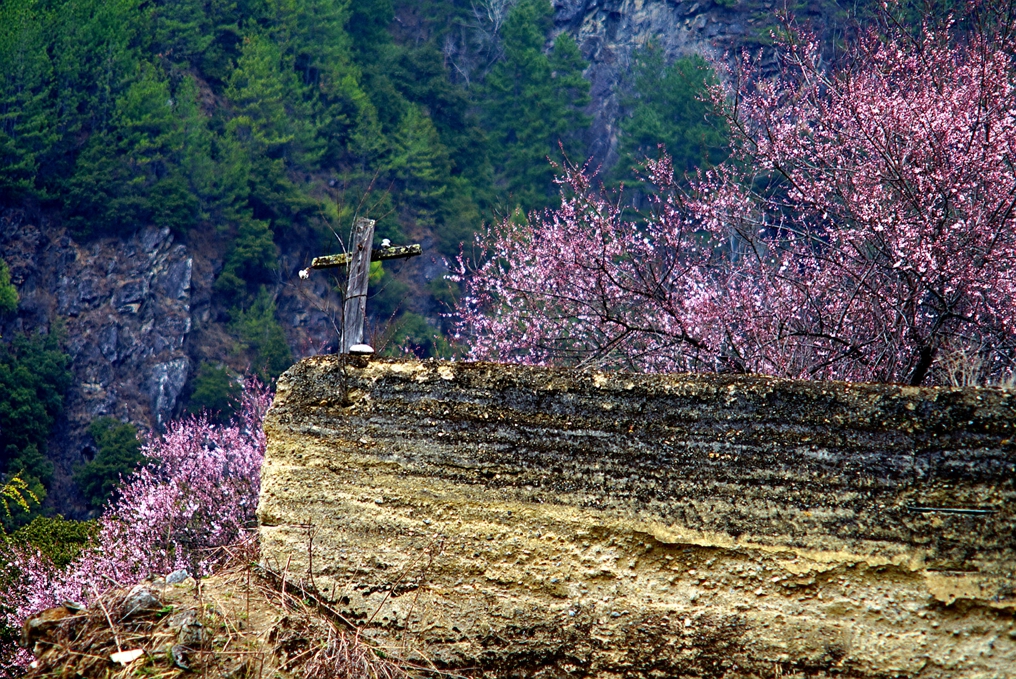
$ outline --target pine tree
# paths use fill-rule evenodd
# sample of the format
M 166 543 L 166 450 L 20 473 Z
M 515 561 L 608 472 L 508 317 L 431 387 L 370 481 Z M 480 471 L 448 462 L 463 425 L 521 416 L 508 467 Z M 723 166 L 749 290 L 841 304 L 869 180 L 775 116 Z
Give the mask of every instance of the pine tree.
M 47 19 L 35 0 L 12 0 L 0 4 L 0 125 L 0 199 L 15 199 L 35 191 L 39 157 L 54 140 L 52 121 L 55 116 L 50 101 L 52 74 L 52 65 L 46 49 L 45 30 Z
M 395 17 L 394 10 L 391 0 L 358 0 L 350 5 L 350 15 L 347 26 L 358 61 L 362 64 L 375 58 L 380 50 L 391 44 L 392 40 L 388 27 Z
M 315 137 L 307 106 L 301 95 L 299 83 L 293 70 L 284 67 L 282 54 L 278 46 L 266 36 L 256 33 L 245 36 L 241 54 L 225 91 L 237 114 L 227 125 L 227 132 L 245 152 L 249 160 L 250 203 L 256 218 L 271 220 L 275 228 L 284 228 L 291 225 L 295 214 L 311 207 L 313 203 L 300 195 L 287 173 L 287 166 L 313 167 L 320 158 L 321 148 Z
M 89 432 L 96 444 L 96 453 L 92 459 L 76 471 L 74 479 L 92 508 L 98 509 L 108 502 L 123 479 L 129 476 L 144 459 L 136 427 L 128 423 L 121 422 L 111 417 L 100 417 L 91 422 Z
M 323 145 L 322 161 L 331 165 L 344 156 L 356 133 L 368 140 L 376 130 L 377 113 L 360 83 L 362 77 L 361 68 L 354 62 L 353 41 L 346 29 L 353 14 L 350 0 L 279 0 L 279 24 L 272 32 L 273 38 L 282 48 L 304 88 L 303 94 L 310 108 L 319 142 Z
M 552 9 L 548 0 L 521 0 L 510 13 L 503 30 L 505 59 L 488 74 L 484 89 L 486 121 L 491 132 L 492 150 L 498 181 L 514 203 L 528 209 L 546 206 L 553 194 L 553 172 L 547 158 L 557 156 L 560 142 L 570 147 L 589 120 L 579 110 L 588 103 L 588 83 L 581 78 L 582 60 L 573 40 L 565 34 L 559 36 L 550 55 L 543 53 L 544 36 L 549 27 Z
M 251 368 L 255 375 L 266 383 L 275 379 L 293 363 L 292 356 L 283 330 L 276 317 L 276 302 L 266 288 L 262 287 L 248 309 L 234 311 L 234 319 L 230 326 L 231 331 L 238 337 L 241 349 L 247 352 L 251 360 Z
M 699 55 L 681 58 L 669 65 L 665 63 L 663 51 L 658 46 L 650 45 L 634 53 L 634 64 L 626 86 L 630 92 L 622 101 L 630 114 L 621 118 L 620 155 L 615 174 L 621 179 L 631 179 L 632 169 L 646 158 L 657 158 L 660 143 L 664 146 L 678 172 L 690 172 L 719 163 L 726 155 L 726 129 L 721 118 L 713 114 L 713 105 L 708 99 L 709 87 L 716 83 L 715 73 Z
M 70 384 L 69 357 L 60 350 L 60 333 L 54 331 L 49 334 L 30 337 L 20 334 L 8 341 L 0 344 L 0 474 L 0 486 L 14 475 L 18 475 L 40 501 L 45 498 L 47 486 L 53 473 L 53 465 L 45 457 L 46 443 L 57 416 L 62 412 L 64 393 Z M 14 524 L 26 523 L 30 517 L 28 513 L 15 513 Z
M 215 289 L 229 306 L 243 306 L 259 285 L 270 284 L 277 269 L 278 251 L 274 243 L 272 230 L 266 221 L 246 217 L 241 220 L 238 233 L 226 258 L 224 267 L 214 285 Z
M 403 194 L 408 197 L 428 220 L 432 220 L 434 212 L 441 204 L 447 191 L 451 165 L 447 150 L 443 145 L 431 119 L 423 113 L 418 106 L 410 105 L 395 136 L 393 154 L 388 166 L 391 172 L 404 183 Z
M 98 229 L 105 231 L 133 230 L 141 223 L 150 222 L 182 232 L 196 223 L 200 213 L 200 205 L 180 165 L 187 137 L 175 110 L 177 105 L 168 81 L 158 68 L 146 62 L 140 62 L 131 83 L 117 100 L 111 128 L 95 132 L 78 159 L 74 174 L 68 183 L 67 200 L 80 232 Z

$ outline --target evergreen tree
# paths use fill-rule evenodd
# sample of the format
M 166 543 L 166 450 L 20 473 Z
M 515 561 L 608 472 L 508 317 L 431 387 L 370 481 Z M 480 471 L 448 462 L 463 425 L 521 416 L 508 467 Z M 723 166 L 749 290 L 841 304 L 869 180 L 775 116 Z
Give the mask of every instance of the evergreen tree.
M 95 509 L 100 508 L 109 501 L 122 478 L 127 476 L 144 460 L 137 430 L 133 425 L 121 422 L 111 417 L 99 417 L 90 424 L 89 431 L 96 445 L 96 452 L 93 459 L 76 471 L 74 478 L 90 506 Z
M 663 144 L 677 172 L 689 172 L 716 164 L 726 156 L 727 136 L 723 121 L 713 114 L 712 104 L 708 100 L 708 88 L 717 82 L 713 71 L 701 56 L 696 55 L 679 59 L 669 66 L 665 63 L 663 51 L 654 44 L 635 52 L 632 71 L 626 86 L 631 93 L 621 101 L 630 112 L 620 120 L 619 160 L 614 174 L 621 179 L 630 179 L 633 168 L 647 158 L 657 158 L 659 144 Z
M 493 202 L 492 187 L 493 180 L 487 138 L 471 108 L 467 92 L 464 88 L 451 82 L 442 54 L 432 45 L 426 44 L 414 49 L 404 48 L 386 69 L 398 91 L 418 108 L 411 114 L 414 119 L 419 111 L 427 116 L 438 136 L 442 149 L 440 155 L 447 155 L 448 169 L 441 177 L 442 197 L 434 205 L 434 225 L 440 251 L 449 256 L 458 255 L 460 243 L 469 241 L 482 220 L 480 212 Z M 402 132 L 404 136 L 406 124 L 404 120 Z
M 241 223 L 238 234 L 226 258 L 225 265 L 214 286 L 228 304 L 241 307 L 248 299 L 249 295 L 258 290 L 260 286 L 272 283 L 277 269 L 278 250 L 274 243 L 272 232 L 267 222 L 246 217 Z
M 106 155 L 112 157 L 120 150 L 114 143 L 117 100 L 137 74 L 143 40 L 140 28 L 143 23 L 138 0 L 78 0 L 59 3 L 49 15 L 51 22 L 45 27 L 51 38 L 49 46 L 53 66 L 52 89 L 57 96 L 52 122 L 58 133 L 57 140 L 40 159 L 40 177 L 44 188 L 63 198 L 68 177 L 77 172 L 76 163 L 79 154 L 96 134 L 107 134 Z M 104 167 L 99 173 L 100 178 L 108 172 Z
M 200 204 L 182 166 L 187 134 L 177 115 L 178 106 L 167 80 L 152 63 L 139 62 L 132 82 L 117 100 L 111 130 L 94 133 L 78 159 L 76 170 L 68 183 L 67 200 L 80 232 L 134 230 L 140 224 L 151 222 L 183 232 L 196 223 L 200 214 Z
M 262 288 L 248 309 L 234 311 L 234 319 L 230 326 L 231 331 L 239 338 L 241 350 L 246 351 L 251 361 L 251 371 L 266 383 L 273 381 L 293 363 L 292 356 L 282 328 L 275 316 L 276 310 L 275 300 L 266 288 Z
M 175 63 L 185 66 L 203 66 L 203 55 L 216 43 L 217 33 L 210 11 L 212 8 L 206 0 L 154 0 L 151 11 L 154 45 L 159 52 Z
M 451 165 L 447 150 L 442 143 L 431 119 L 423 113 L 418 106 L 409 105 L 395 136 L 393 153 L 388 168 L 404 183 L 402 192 L 419 210 L 419 214 L 432 224 L 435 210 L 441 205 L 447 191 Z
M 292 225 L 295 214 L 312 207 L 314 203 L 302 196 L 287 174 L 287 166 L 292 164 L 313 167 L 320 158 L 321 148 L 315 137 L 308 107 L 301 97 L 299 83 L 293 70 L 284 67 L 282 54 L 278 46 L 265 35 L 254 33 L 245 37 L 240 56 L 225 91 L 237 114 L 227 125 L 227 132 L 247 154 L 250 165 L 248 176 L 250 186 L 249 203 L 257 219 L 271 219 L 276 229 Z
M 51 100 L 52 65 L 46 48 L 45 29 L 49 22 L 37 0 L 11 0 L 0 4 L 0 200 L 12 200 L 34 192 L 39 158 L 54 141 L 53 112 Z
M 206 414 L 212 421 L 225 422 L 232 416 L 241 396 L 242 382 L 238 382 L 230 370 L 224 366 L 218 366 L 208 362 L 202 362 L 192 384 L 193 390 L 190 396 L 187 411 L 195 415 Z
M 492 69 L 485 82 L 484 101 L 485 117 L 493 144 L 493 154 L 499 184 L 511 197 L 511 201 L 527 210 L 548 205 L 553 194 L 553 171 L 547 158 L 558 156 L 558 143 L 574 153 L 581 130 L 590 122 L 580 111 L 589 102 L 588 83 L 580 76 L 583 63 L 573 39 L 563 33 L 558 37 L 550 55 L 543 52 L 544 36 L 548 30 L 552 9 L 548 0 L 520 0 L 510 13 L 503 29 L 505 60 Z
M 353 57 L 353 41 L 345 28 L 352 15 L 350 0 L 290 0 L 279 4 L 280 25 L 273 31 L 273 37 L 289 56 L 294 70 L 304 87 L 303 92 L 310 109 L 325 164 L 332 165 L 347 152 L 355 137 L 369 138 L 375 129 L 377 113 L 360 84 L 361 72 Z
M 46 443 L 54 423 L 63 408 L 63 395 L 70 383 L 69 357 L 61 351 L 59 333 L 55 331 L 49 334 L 30 337 L 18 333 L 10 342 L 0 343 L 0 472 L 6 480 L 18 474 L 40 501 L 45 498 L 47 486 L 53 473 L 53 465 L 45 457 Z M 22 512 L 15 515 L 15 523 L 25 523 L 30 515 Z
M 393 3 L 389 0 L 358 0 L 350 5 L 350 14 L 347 27 L 357 59 L 362 64 L 375 58 L 380 50 L 392 43 L 392 37 L 388 31 L 388 27 L 395 17 Z
M 548 0 L 520 0 L 504 30 L 505 58 L 485 84 L 470 88 L 454 82 L 441 38 L 472 13 L 467 0 L 265 0 L 8 0 L 0 3 L 0 200 L 7 204 L 30 198 L 61 209 L 78 239 L 128 233 L 149 224 L 168 226 L 185 239 L 194 228 L 214 226 L 224 236 L 236 234 L 216 285 L 223 313 L 250 313 L 258 289 L 276 284 L 276 242 L 321 228 L 320 223 L 343 224 L 358 210 L 379 218 L 377 234 L 396 240 L 408 228 L 430 228 L 442 253 L 454 256 L 499 201 L 494 186 L 527 208 L 543 205 L 553 191 L 547 157 L 556 155 L 560 141 L 573 153 L 586 120 L 580 111 L 588 100 L 588 87 L 580 75 L 584 64 L 573 41 L 563 35 L 548 46 L 552 10 Z M 395 5 L 407 23 L 395 22 Z

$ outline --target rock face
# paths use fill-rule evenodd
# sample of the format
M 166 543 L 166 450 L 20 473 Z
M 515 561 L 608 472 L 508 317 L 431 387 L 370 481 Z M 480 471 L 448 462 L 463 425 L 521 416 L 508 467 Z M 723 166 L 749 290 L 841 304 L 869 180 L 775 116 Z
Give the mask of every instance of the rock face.
M 714 60 L 738 54 L 744 48 L 755 49 L 761 45 L 759 40 L 768 36 L 767 26 L 775 24 L 775 3 L 761 0 L 745 0 L 735 3 L 721 3 L 703 0 L 555 0 L 555 28 L 573 36 L 590 65 L 585 74 L 591 82 L 591 103 L 587 111 L 593 118 L 587 141 L 589 153 L 597 163 L 610 167 L 617 161 L 618 119 L 621 114 L 618 97 L 618 84 L 630 67 L 634 50 L 651 42 L 663 49 L 668 61 L 692 54 L 699 54 Z
M 286 372 L 265 426 L 268 440 L 259 513 L 263 560 L 331 597 L 340 611 L 394 651 L 450 669 L 477 668 L 484 676 L 769 677 L 1004 677 L 1016 666 L 1016 538 L 1014 534 L 1016 394 L 994 389 L 927 388 L 794 382 L 754 376 L 628 376 L 497 365 L 314 357 Z
M 0 257 L 7 261 L 20 296 L 19 316 L 12 320 L 4 332 L 48 330 L 58 318 L 63 323 L 75 379 L 65 399 L 65 416 L 49 455 L 58 466 L 50 496 L 63 512 L 74 509 L 65 502 L 74 495 L 69 475 L 88 455 L 86 429 L 93 419 L 107 414 L 154 430 L 166 422 L 173 412 L 191 367 L 185 346 L 191 327 L 191 289 L 193 261 L 185 246 L 175 243 L 168 229 L 145 228 L 126 239 L 101 239 L 82 246 L 60 229 L 27 220 L 23 211 L 9 210 L 0 214 Z
M 155 432 L 181 411 L 180 405 L 188 390 L 187 383 L 202 362 L 228 365 L 241 374 L 248 366 L 213 299 L 213 286 L 228 245 L 213 229 L 191 231 L 183 245 L 168 230 L 145 226 L 122 238 L 102 238 L 79 241 L 43 214 L 8 208 L 0 211 L 0 257 L 8 263 L 21 300 L 17 315 L 0 319 L 0 333 L 49 331 L 55 323 L 63 326 L 74 379 L 65 399 L 64 415 L 57 421 L 46 452 L 57 468 L 46 502 L 48 508 L 72 518 L 84 518 L 88 510 L 72 481 L 73 471 L 94 453 L 87 426 L 97 417 L 109 415 Z M 321 276 L 303 285 L 295 275 L 316 254 L 317 240 L 292 238 L 280 256 L 280 269 L 285 273 L 276 289 L 278 312 L 294 355 L 303 356 L 334 348 L 336 338 L 337 294 L 328 277 Z

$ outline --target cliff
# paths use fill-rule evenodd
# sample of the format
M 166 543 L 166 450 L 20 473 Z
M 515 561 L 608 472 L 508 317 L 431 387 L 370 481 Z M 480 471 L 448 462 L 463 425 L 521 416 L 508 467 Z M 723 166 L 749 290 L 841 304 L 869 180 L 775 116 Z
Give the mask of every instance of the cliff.
M 222 265 L 223 242 L 197 232 L 182 244 L 166 228 L 144 227 L 125 237 L 78 240 L 44 213 L 9 208 L 0 212 L 0 258 L 7 262 L 20 297 L 19 312 L 0 323 L 0 334 L 47 332 L 57 323 L 63 327 L 74 380 L 64 399 L 64 409 L 46 451 L 56 469 L 46 504 L 67 516 L 81 516 L 87 511 L 71 478 L 75 469 L 94 454 L 87 426 L 98 416 L 112 416 L 139 426 L 142 431 L 157 430 L 180 413 L 180 402 L 186 394 L 187 384 L 201 361 L 223 362 L 244 371 L 243 357 L 212 305 L 212 285 Z M 293 352 L 299 357 L 325 348 L 335 337 L 328 311 L 334 295 L 325 278 L 300 288 L 282 283 L 278 288 L 279 316 L 287 327 Z M 304 242 L 292 242 L 281 259 L 287 278 L 295 278 L 296 271 L 309 257 Z
M 328 596 L 373 639 L 408 658 L 489 676 L 667 676 L 756 677 L 805 672 L 807 676 L 1002 677 L 1016 665 L 1014 495 L 1016 397 L 1002 390 L 803 383 L 753 376 L 644 376 L 586 373 L 513 366 L 314 357 L 286 372 L 265 426 L 269 441 L 259 508 L 263 560 Z
M 574 37 L 589 65 L 584 75 L 590 80 L 592 101 L 587 109 L 593 120 L 587 138 L 588 156 L 609 169 L 617 160 L 620 108 L 618 84 L 630 67 L 634 50 L 651 42 L 662 49 L 668 62 L 683 56 L 699 54 L 714 62 L 733 61 L 746 49 L 754 55 L 771 43 L 771 34 L 780 24 L 776 11 L 787 8 L 785 4 L 766 0 L 740 0 L 736 2 L 704 0 L 554 0 L 556 32 L 567 32 Z M 824 1 L 814 1 L 797 5 L 793 10 L 795 21 L 811 29 L 831 44 L 833 36 L 841 37 L 847 22 L 840 7 Z M 863 11 L 864 3 L 854 6 L 854 12 Z M 775 61 L 767 65 L 775 70 Z

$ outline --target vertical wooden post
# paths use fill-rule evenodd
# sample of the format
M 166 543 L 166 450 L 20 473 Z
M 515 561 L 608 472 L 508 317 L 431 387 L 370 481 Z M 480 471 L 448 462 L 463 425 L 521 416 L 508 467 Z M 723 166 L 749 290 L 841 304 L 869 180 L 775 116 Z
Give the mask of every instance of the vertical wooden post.
M 349 264 L 346 295 L 344 303 L 342 342 L 341 354 L 349 354 L 351 346 L 363 343 L 363 332 L 370 263 L 375 221 L 370 219 L 360 218 L 355 221 L 350 247 L 351 260 Z

